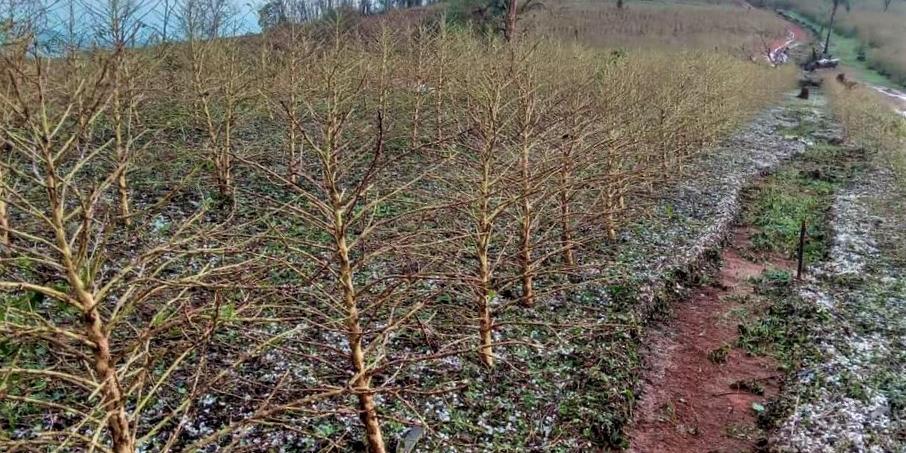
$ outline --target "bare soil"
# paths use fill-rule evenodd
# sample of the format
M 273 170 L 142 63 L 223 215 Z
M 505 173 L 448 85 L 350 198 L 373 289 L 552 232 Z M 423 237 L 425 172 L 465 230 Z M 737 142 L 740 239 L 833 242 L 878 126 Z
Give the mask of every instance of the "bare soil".
M 777 50 L 782 47 L 786 47 L 789 48 L 793 46 L 802 45 L 809 42 L 810 39 L 808 33 L 801 27 L 794 23 L 788 22 L 787 25 L 787 35 L 782 37 L 776 37 L 767 45 L 772 52 Z
M 753 308 L 747 298 L 754 291 L 749 279 L 758 276 L 768 267 L 792 269 L 795 264 L 778 257 L 749 258 L 750 233 L 745 227 L 737 227 L 731 234 L 729 243 L 722 253 L 722 264 L 716 280 L 711 286 L 700 288 L 690 299 L 676 304 L 673 319 L 652 333 L 642 396 L 630 434 L 630 452 L 684 453 L 689 452 L 735 452 L 757 449 L 765 437 L 757 425 L 757 416 L 752 403 L 760 404 L 778 394 L 781 375 L 775 362 L 768 358 L 751 356 L 733 346 L 738 336 L 737 327 L 741 317 L 753 316 Z M 732 388 L 733 383 L 755 380 L 765 392 L 761 395 Z

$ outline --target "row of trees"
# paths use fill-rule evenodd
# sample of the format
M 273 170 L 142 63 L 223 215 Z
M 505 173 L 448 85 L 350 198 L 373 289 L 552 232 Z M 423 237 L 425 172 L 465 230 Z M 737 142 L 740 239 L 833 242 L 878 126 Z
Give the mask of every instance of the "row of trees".
M 617 241 L 620 228 L 658 187 L 682 174 L 685 163 L 771 98 L 778 75 L 726 57 L 692 53 L 621 56 L 556 45 L 507 44 L 449 30 L 439 23 L 412 30 L 292 24 L 253 39 L 221 39 L 211 15 L 180 17 L 189 38 L 182 44 L 130 49 L 130 17 L 111 7 L 104 46 L 50 58 L 38 51 L 36 35 L 23 32 L 3 45 L 0 90 L 0 207 L 2 311 L 0 315 L 0 393 L 21 420 L 0 438 L 0 445 L 126 451 L 238 445 L 253 425 L 288 426 L 313 438 L 312 420 L 357 416 L 370 452 L 386 451 L 386 420 L 429 423 L 417 410 L 419 397 L 452 390 L 456 375 L 429 382 L 416 370 L 450 357 L 473 358 L 488 368 L 495 367 L 499 349 L 524 339 L 500 337 L 498 316 L 528 310 L 575 285 L 596 279 L 602 245 Z M 233 409 L 213 428 L 200 433 L 193 425 L 210 395 L 226 400 Z M 278 353 L 297 371 L 262 377 L 265 355 Z M 409 408 L 405 413 L 389 413 L 391 399 Z

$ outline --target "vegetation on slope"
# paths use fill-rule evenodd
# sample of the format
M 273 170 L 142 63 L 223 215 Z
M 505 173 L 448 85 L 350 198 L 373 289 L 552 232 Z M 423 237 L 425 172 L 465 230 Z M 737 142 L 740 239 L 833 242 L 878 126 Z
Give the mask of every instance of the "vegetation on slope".
M 880 94 L 868 87 L 860 86 L 851 89 L 841 84 L 833 83 L 828 88 L 831 101 L 830 105 L 835 116 L 844 128 L 846 139 L 870 153 L 882 162 L 882 166 L 889 168 L 893 171 L 899 184 L 906 185 L 906 117 L 896 112 L 882 99 Z
M 791 75 L 726 55 L 696 51 L 611 53 L 570 43 L 503 42 L 431 21 L 397 30 L 355 19 L 305 25 L 285 24 L 258 38 L 228 39 L 208 15 L 194 16 L 184 42 L 134 49 L 128 47 L 129 18 L 113 12 L 106 45 L 50 58 L 39 51 L 28 29 L 2 46 L 0 204 L 2 311 L 0 315 L 0 445 L 8 448 L 126 451 L 244 447 L 350 448 L 364 444 L 374 453 L 388 450 L 405 425 L 431 430 L 433 445 L 464 448 L 492 444 L 515 450 L 620 444 L 632 397 L 631 361 L 637 321 L 619 304 L 602 305 L 587 289 L 599 285 L 622 226 L 634 221 L 665 185 L 678 179 L 689 162 L 787 89 Z M 507 407 L 497 399 L 530 384 L 563 393 L 562 402 L 525 399 Z M 581 386 L 558 387 L 571 374 L 584 376 Z M 593 337 L 593 349 L 562 348 Z M 541 413 L 542 431 L 523 417 Z
M 765 54 L 765 46 L 773 40 L 786 36 L 785 23 L 772 12 L 727 3 L 641 2 L 628 2 L 625 8 L 603 7 L 595 3 L 581 0 L 566 0 L 547 3 L 545 7 L 528 14 L 524 26 L 532 35 L 551 36 L 564 41 L 574 41 L 590 46 L 608 48 L 694 48 L 729 53 L 742 58 L 757 57 L 762 59 Z
M 853 0 L 850 8 L 840 7 L 834 24 L 835 31 L 848 38 L 856 41 L 852 44 L 846 41 L 838 42 L 846 51 L 852 48 L 854 54 L 859 58 L 865 60 L 870 68 L 878 71 L 900 85 L 906 85 L 906 19 L 906 2 L 896 1 L 887 2 L 882 0 Z M 832 1 L 790 0 L 767 1 L 765 3 L 774 7 L 796 11 L 809 21 L 825 29 L 830 17 Z M 831 46 L 833 51 L 834 43 L 832 39 Z

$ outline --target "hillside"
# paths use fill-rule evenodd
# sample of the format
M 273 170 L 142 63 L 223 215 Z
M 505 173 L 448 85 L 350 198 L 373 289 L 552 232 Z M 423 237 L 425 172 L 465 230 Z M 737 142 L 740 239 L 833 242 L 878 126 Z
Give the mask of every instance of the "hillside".
M 171 3 L 172 36 L 142 17 L 149 4 L 97 0 L 84 24 L 92 31 L 47 39 L 45 16 L 16 2 L 6 3 L 0 52 L 0 451 L 372 451 L 738 451 L 770 445 L 825 445 L 820 423 L 803 429 L 804 408 L 789 404 L 807 384 L 799 374 L 836 358 L 824 340 L 840 342 L 862 305 L 817 308 L 805 295 L 812 287 L 837 294 L 834 266 L 853 234 L 851 196 L 883 183 L 885 208 L 867 206 L 882 225 L 872 243 L 902 236 L 892 207 L 902 186 L 904 123 L 866 88 L 826 82 L 806 99 L 796 98 L 798 69 L 768 56 L 807 53 L 801 32 L 775 13 L 738 2 L 457 2 L 432 4 L 268 2 L 259 9 L 264 32 L 239 36 L 235 4 L 211 0 Z M 855 284 L 865 295 L 881 284 L 886 298 L 871 303 L 873 329 L 886 330 L 884 366 L 859 370 L 861 396 L 889 412 L 855 448 L 896 447 L 901 432 L 896 340 L 902 329 L 883 320 L 901 287 L 887 279 L 900 271 L 899 248 L 876 245 L 864 254 L 881 269 Z M 801 223 L 808 225 L 802 251 L 805 280 L 793 278 Z M 835 387 L 802 396 L 819 409 Z
M 906 30 L 906 3 L 899 1 L 879 1 L 856 0 L 842 4 L 833 26 L 834 31 L 841 35 L 841 39 L 835 40 L 840 48 L 836 53 L 851 53 L 853 59 L 866 62 L 868 67 L 879 72 L 896 84 L 906 87 L 906 41 L 902 38 Z M 766 2 L 774 7 L 794 11 L 818 26 L 823 37 L 830 18 L 833 2 L 784 1 Z

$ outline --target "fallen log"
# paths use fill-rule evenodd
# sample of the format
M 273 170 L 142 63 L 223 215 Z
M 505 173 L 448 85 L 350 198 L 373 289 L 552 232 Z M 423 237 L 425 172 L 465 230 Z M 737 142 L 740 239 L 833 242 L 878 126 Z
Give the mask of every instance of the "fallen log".
M 839 59 L 835 58 L 820 58 L 820 59 L 808 62 L 803 65 L 803 68 L 807 71 L 813 71 L 819 69 L 836 68 L 839 63 Z

